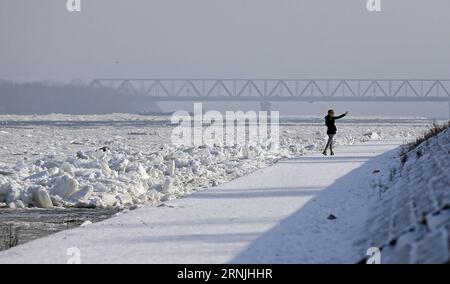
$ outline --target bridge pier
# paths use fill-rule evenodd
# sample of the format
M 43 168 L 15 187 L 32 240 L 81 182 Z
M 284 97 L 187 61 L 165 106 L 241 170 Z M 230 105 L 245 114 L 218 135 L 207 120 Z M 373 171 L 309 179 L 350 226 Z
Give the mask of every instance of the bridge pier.
M 260 109 L 261 111 L 265 111 L 270 112 L 271 110 L 271 102 L 266 101 L 262 101 L 261 103 L 260 101 Z
M 448 116 L 449 121 L 450 119 L 450 100 L 448 103 L 448 113 L 449 111 Z

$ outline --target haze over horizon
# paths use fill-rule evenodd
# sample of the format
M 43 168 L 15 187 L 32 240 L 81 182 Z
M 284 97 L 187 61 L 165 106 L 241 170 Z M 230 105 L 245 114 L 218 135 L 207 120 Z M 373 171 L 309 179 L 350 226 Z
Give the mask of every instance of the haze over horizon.
M 349 0 L 345 1 L 323 0 L 319 1 L 307 0 L 136 0 L 128 1 L 112 0 L 82 1 L 82 12 L 72 14 L 66 10 L 66 1 L 3 0 L 0 4 L 0 35 L 2 46 L 0 53 L 0 78 L 16 82 L 47 81 L 62 83 L 78 79 L 88 82 L 94 78 L 280 78 L 387 78 L 450 79 L 450 37 L 445 36 L 450 25 L 450 1 L 444 0 L 423 1 L 415 0 L 382 1 L 382 13 L 371 13 L 366 10 L 366 0 Z M 352 104 L 353 111 L 361 113 L 412 114 L 445 117 L 449 107 L 446 103 L 420 104 Z M 307 107 L 301 107 L 302 111 L 316 113 L 331 104 L 314 104 Z M 283 104 L 282 108 L 289 112 L 295 112 L 302 104 Z

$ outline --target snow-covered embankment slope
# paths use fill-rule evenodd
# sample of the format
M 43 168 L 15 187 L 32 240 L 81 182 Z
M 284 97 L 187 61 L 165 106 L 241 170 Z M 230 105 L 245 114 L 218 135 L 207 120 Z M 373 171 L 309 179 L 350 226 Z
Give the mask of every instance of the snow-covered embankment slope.
M 385 179 L 377 182 L 380 198 L 374 201 L 372 212 L 368 221 L 369 245 L 379 247 L 381 251 L 381 263 L 446 263 L 450 261 L 450 149 L 450 131 L 447 129 L 434 137 L 430 138 L 412 149 L 405 150 L 406 153 L 391 166 L 391 174 Z

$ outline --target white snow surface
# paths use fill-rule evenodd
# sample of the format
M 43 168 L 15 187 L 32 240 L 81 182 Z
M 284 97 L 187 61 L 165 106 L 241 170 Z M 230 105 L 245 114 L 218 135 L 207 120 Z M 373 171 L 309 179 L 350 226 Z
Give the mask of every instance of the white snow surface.
M 375 170 L 383 171 L 398 152 L 394 150 L 404 139 L 389 140 L 385 139 L 339 147 L 334 157 L 313 154 L 287 159 L 243 177 L 210 189 L 198 192 L 184 198 L 165 202 L 158 206 L 136 209 L 104 221 L 80 228 L 63 231 L 45 238 L 36 240 L 0 253 L 0 263 L 65 263 L 72 257 L 66 254 L 69 248 L 79 248 L 82 263 L 348 263 L 357 262 L 364 257 L 367 249 L 355 244 L 365 227 L 368 204 L 375 194 L 371 185 Z M 334 220 L 327 219 L 331 214 L 335 216 Z
M 382 263 L 411 263 L 416 264 L 447 263 L 450 259 L 450 245 L 449 241 L 450 223 L 450 131 L 448 129 L 424 141 L 412 149 L 408 145 L 401 151 L 402 155 L 385 166 L 385 170 L 376 175 L 374 183 L 379 198 L 373 199 L 370 205 L 366 231 L 368 234 L 362 234 L 361 239 L 367 238 L 367 246 L 378 247 L 381 251 Z
M 281 125 L 280 149 L 276 151 L 263 145 L 250 145 L 246 147 L 211 147 L 177 148 L 172 146 L 169 139 L 172 127 L 167 124 L 167 117 L 145 117 L 134 115 L 119 114 L 100 116 L 71 116 L 54 114 L 46 116 L 0 116 L 0 150 L 0 206 L 13 208 L 34 207 L 103 207 L 130 208 L 155 204 L 187 195 L 200 189 L 218 185 L 272 164 L 283 158 L 294 157 L 321 150 L 326 142 L 326 137 L 323 124 L 314 125 L 310 123 Z M 368 141 L 391 138 L 407 138 L 425 128 L 425 124 L 411 125 L 395 125 L 387 123 L 374 125 L 361 125 L 359 121 L 356 125 L 340 124 L 335 145 L 350 145 L 359 141 Z M 99 149 L 106 146 L 105 151 Z

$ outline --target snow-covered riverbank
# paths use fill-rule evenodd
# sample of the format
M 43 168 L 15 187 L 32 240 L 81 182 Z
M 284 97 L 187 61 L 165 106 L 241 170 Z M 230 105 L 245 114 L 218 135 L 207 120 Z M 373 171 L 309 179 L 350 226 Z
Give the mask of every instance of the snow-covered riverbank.
M 5 121 L 0 128 L 0 206 L 12 208 L 34 207 L 79 207 L 124 208 L 152 204 L 180 197 L 202 188 L 218 185 L 272 164 L 280 159 L 301 155 L 320 150 L 326 141 L 323 125 L 321 121 L 288 119 L 282 122 L 280 134 L 280 149 L 275 151 L 260 145 L 228 147 L 223 146 L 211 147 L 178 148 L 171 146 L 169 138 L 172 129 L 165 117 L 146 117 L 121 114 L 104 116 L 35 116 L 31 117 L 1 116 L 0 121 Z M 415 120 L 413 125 L 394 125 L 388 120 L 371 125 L 367 119 L 368 124 L 359 122 L 354 124 L 348 123 L 340 125 L 336 145 L 349 145 L 355 142 L 391 138 L 408 138 L 423 130 L 428 122 Z
M 341 147 L 335 157 L 325 157 L 318 153 L 285 160 L 273 165 L 214 188 L 195 193 L 187 197 L 162 203 L 161 205 L 132 210 L 104 221 L 68 231 L 63 231 L 0 253 L 0 263 L 66 263 L 71 260 L 70 250 L 77 250 L 80 263 L 301 263 L 354 263 L 365 257 L 367 248 L 354 244 L 361 236 L 360 231 L 364 229 L 370 198 L 373 192 L 371 185 L 375 170 L 385 173 L 384 167 L 395 157 L 396 151 L 390 151 L 402 143 L 403 139 L 365 142 Z

